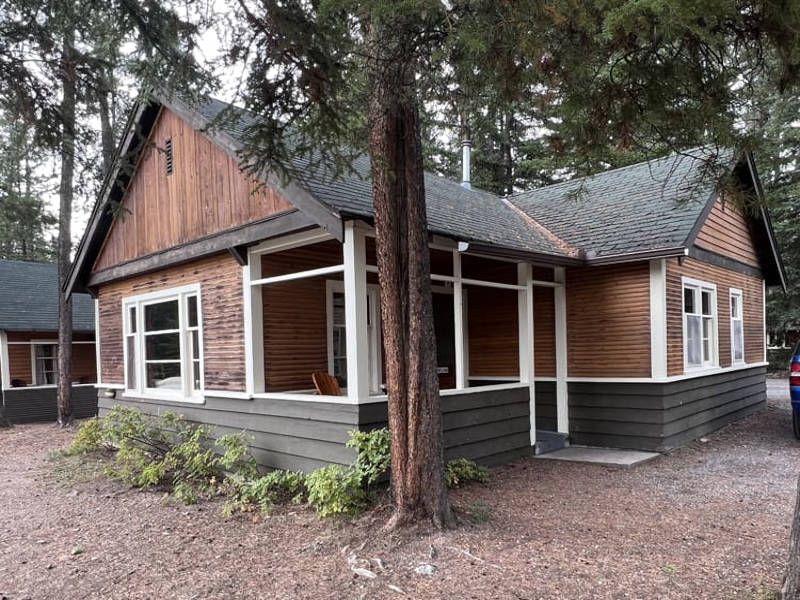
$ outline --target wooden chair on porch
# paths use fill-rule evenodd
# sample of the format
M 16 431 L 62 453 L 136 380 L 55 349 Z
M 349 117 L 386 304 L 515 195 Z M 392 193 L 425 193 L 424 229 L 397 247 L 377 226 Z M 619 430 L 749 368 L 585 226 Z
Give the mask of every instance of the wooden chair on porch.
M 312 373 L 312 379 L 318 395 L 335 396 L 341 396 L 341 389 L 336 378 L 332 375 L 323 371 L 317 371 Z

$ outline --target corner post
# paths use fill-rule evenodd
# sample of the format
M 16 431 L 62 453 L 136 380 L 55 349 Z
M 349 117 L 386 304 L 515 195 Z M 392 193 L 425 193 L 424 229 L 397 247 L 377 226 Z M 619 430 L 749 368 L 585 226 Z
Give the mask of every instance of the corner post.
M 243 292 L 246 387 L 247 394 L 262 393 L 265 389 L 263 318 L 263 299 L 261 286 L 250 283 L 261 278 L 261 255 L 250 250 L 247 263 L 242 268 Z
M 461 278 L 461 255 L 456 248 L 453 252 L 453 271 L 454 331 L 455 361 L 455 380 L 457 389 L 465 389 L 468 385 L 468 377 L 465 353 L 464 318 L 463 286 Z
M 565 267 L 554 267 L 554 281 L 559 284 L 554 290 L 555 312 L 555 338 L 556 360 L 556 395 L 557 417 L 557 429 L 559 433 L 569 434 L 568 389 L 567 380 L 568 370 L 567 331 L 566 282 Z
M 367 311 L 366 253 L 364 232 L 358 228 L 354 221 L 346 221 L 345 226 L 345 238 L 343 247 L 344 261 L 344 276 L 347 370 L 347 395 L 351 402 L 358 403 L 369 399 L 369 353 Z
M 664 379 L 667 375 L 667 347 L 666 324 L 666 259 L 654 259 L 649 262 L 650 274 L 649 292 L 650 296 L 650 331 L 651 379 Z
M 102 383 L 101 370 L 102 366 L 100 340 L 100 323 L 99 300 L 100 299 L 94 298 L 95 318 L 95 342 L 94 340 L 95 348 L 96 372 L 96 382 L 98 386 Z
M 521 263 L 517 265 L 518 285 L 526 287 L 518 292 L 518 329 L 519 371 L 520 383 L 527 383 L 529 388 L 530 443 L 532 447 L 536 445 L 536 419 L 534 349 L 534 305 L 532 267 L 529 263 Z
M 5 331 L 0 331 L 0 374 L 2 377 L 2 388 L 3 390 L 11 388 L 9 359 L 7 335 Z

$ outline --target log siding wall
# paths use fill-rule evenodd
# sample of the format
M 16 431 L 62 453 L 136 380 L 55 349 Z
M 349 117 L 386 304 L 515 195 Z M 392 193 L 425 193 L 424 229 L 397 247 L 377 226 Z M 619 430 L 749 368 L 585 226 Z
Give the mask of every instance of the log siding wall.
M 682 289 L 682 276 L 717 285 L 717 319 L 719 363 L 721 367 L 731 366 L 730 313 L 729 289 L 734 287 L 743 291 L 744 357 L 746 363 L 758 363 L 763 361 L 763 344 L 764 340 L 763 321 L 763 285 L 761 279 L 729 270 L 691 258 L 686 258 L 683 265 L 679 265 L 675 259 L 667 260 L 667 375 L 678 375 L 684 373 L 683 342 Z
M 650 377 L 650 330 L 649 263 L 642 262 L 622 265 L 587 268 L 571 268 L 566 271 L 567 332 L 568 340 L 568 375 L 591 377 Z
M 27 343 L 21 344 L 8 344 L 9 367 L 10 381 L 17 380 L 23 382 L 25 386 L 33 385 L 33 379 L 31 345 Z M 95 346 L 91 344 L 73 344 L 73 358 L 72 379 L 73 383 L 94 383 L 96 379 L 96 363 Z M 7 338 L 9 342 L 29 342 L 33 340 L 50 341 L 57 344 L 58 332 L 7 332 Z M 73 341 L 90 341 L 94 339 L 94 335 L 90 333 L 77 332 L 73 333 Z
M 259 186 L 240 171 L 237 162 L 207 138 L 171 111 L 163 109 L 158 118 L 122 203 L 122 207 L 115 220 L 94 266 L 95 271 L 110 267 L 241 225 L 290 209 L 291 205 L 271 189 Z M 172 139 L 173 174 L 166 174 L 165 142 Z
M 122 298 L 196 283 L 200 284 L 202 312 L 205 390 L 245 391 L 245 381 L 242 269 L 230 254 L 225 252 L 200 260 L 169 268 L 149 274 L 101 285 L 98 291 L 100 321 L 101 359 L 102 379 L 104 383 L 124 384 L 122 325 Z

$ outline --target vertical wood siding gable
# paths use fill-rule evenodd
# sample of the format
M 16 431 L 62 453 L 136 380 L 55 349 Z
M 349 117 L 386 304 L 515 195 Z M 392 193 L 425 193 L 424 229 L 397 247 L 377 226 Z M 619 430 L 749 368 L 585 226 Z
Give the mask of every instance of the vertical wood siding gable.
M 755 267 L 759 266 L 758 254 L 747 216 L 731 202 L 718 197 L 699 233 L 695 241 L 695 245 L 703 249 L 723 255 L 738 261 Z
M 93 269 L 97 271 L 242 225 L 291 209 L 291 205 L 271 188 L 260 186 L 240 171 L 238 163 L 204 135 L 167 109 L 162 109 L 137 166 L 132 180 Z M 166 175 L 165 141 L 171 138 L 173 151 L 173 175 Z

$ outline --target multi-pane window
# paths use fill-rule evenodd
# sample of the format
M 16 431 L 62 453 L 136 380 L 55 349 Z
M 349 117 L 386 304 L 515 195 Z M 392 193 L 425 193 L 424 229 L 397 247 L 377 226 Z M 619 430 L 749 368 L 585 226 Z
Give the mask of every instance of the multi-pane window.
M 331 328 L 332 344 L 331 349 L 332 373 L 338 380 L 342 386 L 346 386 L 347 376 L 346 332 L 345 311 L 345 298 L 343 292 L 333 291 L 331 301 Z
M 124 299 L 125 331 L 125 371 L 126 389 L 140 393 L 161 394 L 178 397 L 195 397 L 200 395 L 203 389 L 202 358 L 202 326 L 198 292 L 196 287 Z
M 690 368 L 713 366 L 717 364 L 716 349 L 716 289 L 714 285 L 684 279 L 683 286 L 683 310 L 684 354 L 686 366 Z
M 730 289 L 730 309 L 731 331 L 731 341 L 732 359 L 734 363 L 744 361 L 743 317 L 743 295 L 741 290 Z
M 34 385 L 53 385 L 57 383 L 58 361 L 58 345 L 54 343 L 34 343 L 32 349 L 34 364 Z

